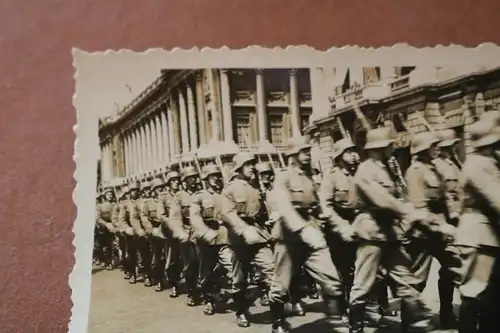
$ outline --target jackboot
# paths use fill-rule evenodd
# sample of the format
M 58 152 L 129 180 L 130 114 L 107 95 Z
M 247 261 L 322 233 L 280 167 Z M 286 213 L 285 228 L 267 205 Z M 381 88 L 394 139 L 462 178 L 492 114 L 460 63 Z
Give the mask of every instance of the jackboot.
M 354 304 L 350 306 L 349 316 L 349 320 L 350 328 L 349 333 L 362 333 L 364 332 L 364 328 L 366 313 L 366 304 L 364 303 L 357 303 L 359 304 Z
M 327 321 L 330 326 L 335 327 L 345 327 L 345 322 L 343 319 L 343 308 L 342 304 L 344 296 L 343 295 L 337 296 L 330 296 L 324 295 L 325 309 L 325 313 L 327 317 Z
M 430 322 L 431 318 L 431 312 L 419 299 L 415 298 L 402 298 L 401 301 L 401 321 L 402 333 L 426 333 L 432 331 L 433 329 Z
M 236 308 L 236 312 L 237 326 L 240 327 L 245 328 L 250 326 L 250 322 L 248 321 L 246 313 L 248 310 L 248 302 L 246 298 L 246 291 L 240 291 L 233 294 L 233 298 L 234 304 Z
M 454 285 L 448 281 L 444 281 L 440 279 L 438 282 L 438 287 L 440 302 L 440 326 L 442 330 L 456 329 L 458 326 L 458 320 L 453 311 L 453 307 L 452 300 L 453 302 Z
M 287 326 L 288 326 L 285 321 L 285 318 L 284 303 L 276 302 L 271 302 L 270 304 L 270 308 L 272 323 L 272 333 L 288 333 Z
M 462 298 L 462 300 L 459 311 L 458 333 L 476 333 L 480 331 L 478 331 L 479 317 L 479 307 L 478 300 L 470 298 Z

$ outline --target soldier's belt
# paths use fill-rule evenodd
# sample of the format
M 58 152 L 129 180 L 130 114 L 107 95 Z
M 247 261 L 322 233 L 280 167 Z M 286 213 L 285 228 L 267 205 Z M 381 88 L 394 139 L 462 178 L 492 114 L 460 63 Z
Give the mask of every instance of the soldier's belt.
M 343 219 L 351 222 L 354 221 L 355 218 L 358 213 L 356 210 L 351 207 L 345 207 L 337 205 L 334 205 L 334 209 L 337 214 Z
M 294 205 L 294 208 L 297 213 L 304 219 L 308 219 L 312 217 L 314 218 L 318 218 L 319 216 L 320 211 L 319 210 L 319 206 L 304 207 L 300 206 Z
M 212 219 L 204 219 L 204 222 L 207 226 L 208 227 L 212 229 L 218 229 L 223 225 L 223 221 Z

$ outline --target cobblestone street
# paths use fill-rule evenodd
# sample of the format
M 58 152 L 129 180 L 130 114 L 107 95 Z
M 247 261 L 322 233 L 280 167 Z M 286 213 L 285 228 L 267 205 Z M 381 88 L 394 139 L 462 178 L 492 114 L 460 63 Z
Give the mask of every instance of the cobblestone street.
M 167 292 L 155 293 L 152 289 L 144 287 L 141 283 L 130 285 L 123 279 L 121 271 L 98 271 L 93 274 L 92 289 L 92 299 L 89 324 L 89 333 L 124 333 L 128 332 L 139 333 L 179 333 L 183 332 L 198 333 L 218 332 L 223 333 L 263 333 L 270 332 L 269 323 L 270 319 L 269 312 L 264 308 L 258 305 L 251 308 L 251 315 L 252 326 L 244 330 L 235 326 L 234 313 L 230 312 L 207 317 L 203 314 L 201 306 L 189 308 L 184 303 L 186 297 L 182 296 L 177 299 L 170 299 Z M 309 311 L 305 317 L 298 317 L 288 318 L 294 333 L 317 332 L 323 332 L 322 323 L 321 302 L 306 299 L 306 310 Z M 437 309 L 437 265 L 434 265 L 429 281 L 431 281 L 424 293 L 433 310 Z M 367 333 L 382 332 L 397 332 L 397 322 L 392 328 L 383 330 L 367 329 Z

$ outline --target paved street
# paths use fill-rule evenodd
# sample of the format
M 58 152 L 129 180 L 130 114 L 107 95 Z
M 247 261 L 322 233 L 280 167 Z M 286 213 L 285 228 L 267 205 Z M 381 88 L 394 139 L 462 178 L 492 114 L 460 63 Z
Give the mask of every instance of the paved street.
M 250 328 L 242 329 L 235 326 L 233 313 L 229 312 L 208 317 L 203 315 L 201 306 L 189 309 L 184 303 L 186 297 L 171 300 L 166 292 L 156 293 L 151 288 L 145 288 L 142 284 L 130 285 L 122 277 L 122 272 L 117 271 L 98 271 L 93 274 L 92 289 L 92 299 L 89 326 L 89 333 L 124 333 L 128 332 L 139 333 L 206 333 L 210 332 L 231 333 L 261 333 L 270 332 L 269 323 L 270 319 L 269 312 L 261 306 L 251 307 L 252 316 L 250 318 L 253 324 Z M 321 302 L 308 300 L 306 309 L 310 312 L 304 317 L 298 317 L 290 318 L 289 321 L 294 328 L 293 333 L 322 332 L 322 323 Z M 436 282 L 429 284 L 424 294 L 432 307 L 436 310 L 438 297 Z M 398 332 L 394 327 L 386 330 L 367 329 L 366 333 L 381 332 Z M 437 263 L 433 268 L 430 281 L 436 281 Z

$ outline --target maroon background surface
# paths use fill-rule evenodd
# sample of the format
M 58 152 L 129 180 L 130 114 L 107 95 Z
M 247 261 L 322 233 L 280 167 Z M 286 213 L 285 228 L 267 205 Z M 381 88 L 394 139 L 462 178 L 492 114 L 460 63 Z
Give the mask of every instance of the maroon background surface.
M 77 47 L 87 51 L 125 48 L 141 51 L 151 47 L 229 46 L 236 49 L 257 43 L 267 47 L 307 44 L 320 49 L 344 45 L 383 46 L 406 41 L 415 46 L 457 43 L 470 46 L 489 41 L 500 43 L 498 14 L 500 10 L 500 1 L 456 0 L 371 1 L 233 0 L 67 1 L 48 0 L 16 1 L 0 0 L 0 249 L 0 332 L 66 332 L 71 312 L 70 290 L 67 280 L 73 265 L 72 227 L 76 211 L 72 201 L 74 163 L 72 159 L 74 135 L 72 128 L 76 120 L 72 102 L 74 88 L 71 48 Z

